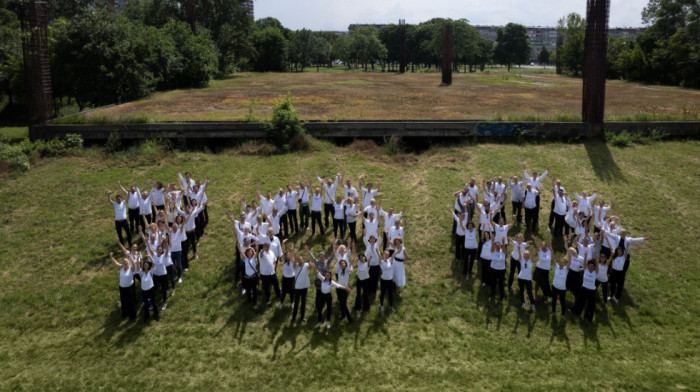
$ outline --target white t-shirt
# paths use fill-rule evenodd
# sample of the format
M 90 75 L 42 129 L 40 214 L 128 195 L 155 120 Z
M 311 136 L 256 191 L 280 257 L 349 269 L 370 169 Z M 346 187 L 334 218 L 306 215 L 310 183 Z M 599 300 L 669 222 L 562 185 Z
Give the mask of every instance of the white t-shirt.
M 323 198 L 320 194 L 318 195 L 314 194 L 313 196 L 312 194 L 311 210 L 314 211 L 321 211 L 321 206 L 323 199 Z
M 566 291 L 566 281 L 568 270 L 566 266 L 560 268 L 558 264 L 554 268 L 554 276 L 552 286 L 559 290 Z
M 607 264 L 599 264 L 598 267 L 598 272 L 596 278 L 598 281 L 603 282 L 608 282 L 608 277 L 607 273 L 608 271 L 609 263 L 605 263 Z
M 380 263 L 381 273 L 381 280 L 392 280 L 393 278 L 393 268 L 391 260 L 385 260 L 387 261 L 382 260 Z
M 286 206 L 287 210 L 296 210 L 296 201 L 298 193 L 297 191 L 290 191 L 292 192 L 288 192 L 285 194 Z
M 518 275 L 518 279 L 528 280 L 532 280 L 532 271 L 533 263 L 532 259 L 528 259 L 530 260 L 521 260 L 520 263 L 521 268 L 519 273 Z
M 500 242 L 504 246 L 508 244 L 508 242 L 507 235 L 509 230 L 509 226 L 507 225 L 495 225 L 495 236 L 496 242 Z
M 372 199 L 374 199 L 378 191 L 373 189 L 370 191 L 364 188 L 360 188 L 363 195 L 363 199 L 362 202 L 363 209 L 369 206 Z
M 487 260 L 491 260 L 491 247 L 492 241 L 489 239 L 482 244 L 482 248 L 480 256 L 483 259 Z
M 551 252 L 548 248 L 545 252 L 544 250 L 543 252 L 541 248 L 539 249 L 538 250 L 538 261 L 536 267 L 540 269 L 549 271 L 551 266 Z
M 597 275 L 595 270 L 591 271 L 590 272 L 588 268 L 586 268 L 584 272 L 583 279 L 582 287 L 591 290 L 596 290 L 595 281 L 596 281 L 596 277 Z
M 134 269 L 130 267 L 128 271 L 124 271 L 124 267 L 121 268 L 120 269 L 120 279 L 119 283 L 120 287 L 126 288 L 131 287 L 134 283 L 134 277 L 133 279 Z
M 258 199 L 260 200 L 260 204 L 261 212 L 266 215 L 271 216 L 274 205 L 274 199 L 267 199 L 266 197 L 262 196 Z
M 154 286 L 153 276 L 152 271 L 149 270 L 148 272 L 140 271 L 139 270 L 139 274 L 141 278 L 141 287 L 142 291 L 146 291 L 152 289 Z
M 282 263 L 283 269 L 283 277 L 288 278 L 294 278 L 295 276 L 295 267 L 293 262 L 286 262 L 286 261 Z
M 341 285 L 345 287 L 349 287 L 349 281 L 353 268 L 349 263 L 345 269 L 345 271 L 343 274 L 342 268 L 337 268 L 336 272 L 337 278 L 337 282 Z M 340 266 L 340 263 L 337 263 L 336 266 Z
M 295 267 L 295 274 L 296 278 L 295 283 L 295 289 L 304 289 L 310 287 L 310 282 L 308 273 L 309 263 L 304 263 L 300 268 L 297 264 Z
M 357 205 L 353 203 L 352 206 L 346 205 L 345 208 L 345 218 L 348 223 L 352 223 L 357 221 L 357 217 L 356 217 L 358 212 L 357 209 Z M 354 216 L 350 215 L 353 214 Z
M 502 250 L 500 251 L 496 251 L 494 250 L 491 254 L 491 268 L 495 270 L 505 270 L 506 266 L 505 255 Z
M 476 239 L 477 235 L 477 231 L 475 228 L 470 231 L 468 230 L 465 231 L 465 238 L 464 247 L 467 249 L 477 249 L 478 247 L 477 241 Z
M 369 262 L 366 262 L 358 261 L 357 266 L 357 278 L 360 280 L 365 280 L 369 278 Z
M 373 235 L 375 238 L 379 238 L 378 233 L 378 226 L 379 222 L 376 219 L 373 221 L 366 220 L 364 221 L 366 232 L 365 238 L 368 238 Z
M 121 203 L 112 202 L 115 212 L 115 221 L 124 220 L 128 219 L 127 218 L 127 202 L 123 200 L 122 201 Z
M 272 250 L 267 250 L 269 251 L 262 250 L 259 255 L 260 270 L 260 274 L 265 276 L 274 275 L 274 264 L 277 258 Z
M 528 245 L 526 242 L 522 242 L 518 243 L 517 240 L 513 245 L 513 250 L 511 254 L 511 257 L 515 260 L 520 260 L 520 258 L 525 251 L 527 249 Z M 518 255 L 518 247 L 520 251 Z

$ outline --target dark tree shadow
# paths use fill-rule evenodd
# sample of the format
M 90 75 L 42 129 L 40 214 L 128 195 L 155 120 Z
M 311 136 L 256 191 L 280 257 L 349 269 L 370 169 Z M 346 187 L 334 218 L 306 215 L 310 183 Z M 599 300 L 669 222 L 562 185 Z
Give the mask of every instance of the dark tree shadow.
M 599 140 L 589 140 L 583 143 L 594 171 L 598 179 L 607 183 L 622 182 L 627 182 L 626 178 L 616 163 L 606 143 Z

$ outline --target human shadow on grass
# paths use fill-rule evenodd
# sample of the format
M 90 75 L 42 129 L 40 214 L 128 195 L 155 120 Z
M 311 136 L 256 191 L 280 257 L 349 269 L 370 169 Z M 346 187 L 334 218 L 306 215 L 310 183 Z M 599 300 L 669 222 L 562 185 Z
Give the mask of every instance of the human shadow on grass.
M 618 303 L 610 302 L 608 306 L 611 307 L 609 311 L 626 323 L 630 331 L 634 332 L 634 326 L 627 312 L 627 307 L 635 308 L 637 307 L 633 300 L 627 293 L 626 289 L 623 289 L 623 293 L 622 298 Z
M 101 334 L 94 335 L 96 340 L 108 342 L 116 336 L 117 338 L 113 345 L 117 347 L 122 347 L 130 344 L 138 338 L 142 334 L 142 330 L 147 327 L 150 323 L 154 322 L 152 320 L 145 322 L 142 315 L 141 302 L 137 295 L 137 314 L 135 320 L 121 319 L 121 309 L 117 308 L 105 316 Z
M 528 309 L 517 309 L 517 315 L 513 329 L 513 333 L 517 334 L 521 326 L 526 326 L 527 330 L 525 336 L 530 338 L 536 321 L 536 314 Z
M 551 318 L 550 325 L 552 330 L 552 334 L 550 337 L 550 344 L 555 340 L 565 342 L 568 350 L 572 349 L 571 348 L 570 343 L 568 336 L 566 332 L 566 326 L 567 322 L 565 314 L 559 318 L 559 321 L 557 321 L 557 316 L 552 316 Z
M 598 179 L 607 183 L 622 182 L 627 182 L 626 178 L 616 163 L 606 143 L 600 140 L 589 140 L 583 143 L 595 173 Z

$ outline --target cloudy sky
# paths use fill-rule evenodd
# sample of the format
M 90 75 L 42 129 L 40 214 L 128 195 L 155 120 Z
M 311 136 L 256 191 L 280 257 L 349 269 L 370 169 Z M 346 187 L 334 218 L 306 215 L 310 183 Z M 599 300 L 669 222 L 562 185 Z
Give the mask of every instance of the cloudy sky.
M 573 11 L 585 16 L 586 0 L 496 0 L 492 1 L 438 0 L 265 0 L 255 0 L 255 18 L 273 17 L 279 19 L 285 27 L 292 29 L 331 30 L 346 31 L 350 23 L 396 23 L 401 18 L 412 24 L 438 17 L 448 17 L 454 19 L 466 18 L 474 25 L 503 25 L 509 22 L 514 22 L 530 26 L 555 26 L 558 19 Z M 610 27 L 638 27 L 642 25 L 641 12 L 649 0 L 611 0 Z

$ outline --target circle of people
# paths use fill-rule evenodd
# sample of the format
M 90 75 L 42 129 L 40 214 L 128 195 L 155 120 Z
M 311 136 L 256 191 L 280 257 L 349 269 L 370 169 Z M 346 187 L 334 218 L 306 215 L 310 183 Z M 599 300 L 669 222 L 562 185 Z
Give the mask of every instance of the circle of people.
M 509 273 L 507 283 L 510 292 L 517 273 L 520 307 L 526 310 L 525 293 L 528 297 L 531 309 L 536 310 L 532 287 L 533 279 L 535 284 L 535 297 L 541 288 L 545 299 L 551 298 L 552 316 L 556 316 L 556 304 L 560 303 L 562 318 L 566 311 L 566 292 L 571 292 L 574 297 L 573 305 L 568 310 L 579 317 L 585 308 L 584 320 L 593 321 L 598 287 L 602 287 L 603 307 L 612 299 L 616 304 L 621 298 L 630 261 L 630 247 L 652 237 L 631 238 L 622 227 L 619 217 L 612 213 L 613 201 L 608 206 L 595 190 L 591 195 L 584 191 L 580 194 L 574 190 L 575 201 L 571 199 L 558 178 L 552 176 L 552 198 L 546 239 L 539 244 L 534 234 L 528 242 L 522 233 L 517 233 L 514 238 L 508 235 L 514 225 L 522 225 L 523 209 L 526 229 L 535 234 L 539 226 L 540 198 L 542 182 L 549 173 L 549 168 L 539 176 L 535 171 L 530 175 L 523 164 L 523 177 L 512 176 L 505 182 L 501 176 L 482 181 L 481 195 L 475 179 L 471 178 L 462 190 L 455 192 L 454 211 L 447 205 L 454 219 L 453 232 L 455 239 L 455 259 L 462 262 L 464 277 L 471 277 L 475 260 L 479 257 L 482 286 L 490 286 L 492 299 L 499 292 L 501 300 L 505 299 L 505 291 L 508 247 L 511 245 Z M 552 244 L 552 231 L 555 238 L 561 238 L 566 249 L 565 256 L 555 259 Z M 505 208 L 509 193 L 512 207 L 511 223 L 507 224 Z M 554 271 L 550 286 L 550 270 Z M 476 213 L 477 219 L 476 225 L 472 219 Z
M 408 258 L 404 243 L 404 228 L 401 220 L 407 208 L 396 214 L 393 208 L 383 209 L 382 202 L 375 199 L 380 190 L 381 182 L 375 190 L 370 182 L 364 187 L 359 179 L 360 193 L 347 178 L 343 184 L 344 172 L 325 180 L 316 175 L 320 185 L 311 190 L 311 181 L 301 181 L 264 195 L 256 188 L 258 199 L 248 205 L 243 197 L 239 218 L 225 212 L 234 227 L 236 242 L 236 268 L 233 284 L 241 282 L 243 294 L 251 304 L 256 304 L 259 282 L 262 287 L 266 303 L 270 301 L 273 288 L 281 310 L 288 294 L 292 310 L 290 325 L 296 323 L 298 313 L 300 322 L 306 322 L 306 298 L 311 282 L 308 273 L 313 272 L 316 297 L 317 329 L 324 323 L 323 311 L 325 307 L 325 328 L 331 329 L 332 290 L 334 286 L 340 309 L 340 319 L 352 323 L 353 319 L 347 305 L 352 271 L 356 270 L 355 288 L 357 293 L 353 309 L 359 314 L 370 310 L 370 297 L 380 290 L 380 313 L 384 312 L 384 297 L 388 299 L 389 308 L 395 313 L 394 298 L 406 284 L 405 264 Z M 206 188 L 209 182 L 194 181 L 187 172 L 183 177 L 178 166 L 178 183 L 166 185 L 149 180 L 144 188 L 151 186 L 150 192 L 140 190 L 135 184 L 128 190 L 118 183 L 125 197 L 108 192 L 108 198 L 115 211 L 116 242 L 125 254 L 120 263 L 111 252 L 110 259 L 120 271 L 120 298 L 122 318 L 136 319 L 137 306 L 135 280 L 140 281 L 144 320 L 148 320 L 152 311 L 155 319 L 159 320 L 159 311 L 167 308 L 168 297 L 174 294 L 176 283 L 182 282 L 182 274 L 189 269 L 188 252 L 192 249 L 194 259 L 198 259 L 196 246 L 208 223 Z M 324 235 L 333 227 L 330 256 L 322 252 L 314 255 L 307 245 L 303 250 L 286 245 L 290 235 L 311 230 L 311 236 Z M 145 245 L 147 257 L 142 257 L 137 245 L 131 241 L 131 233 L 139 233 Z M 361 235 L 365 251 L 356 256 L 357 228 L 358 220 L 362 224 Z M 280 262 L 282 266 L 281 289 L 277 274 Z M 125 247 L 122 231 L 126 232 L 129 249 Z M 337 192 L 338 184 L 342 184 L 342 197 Z M 161 294 L 161 306 L 156 297 L 158 290 Z M 379 233 L 381 216 L 383 221 L 381 237 Z

